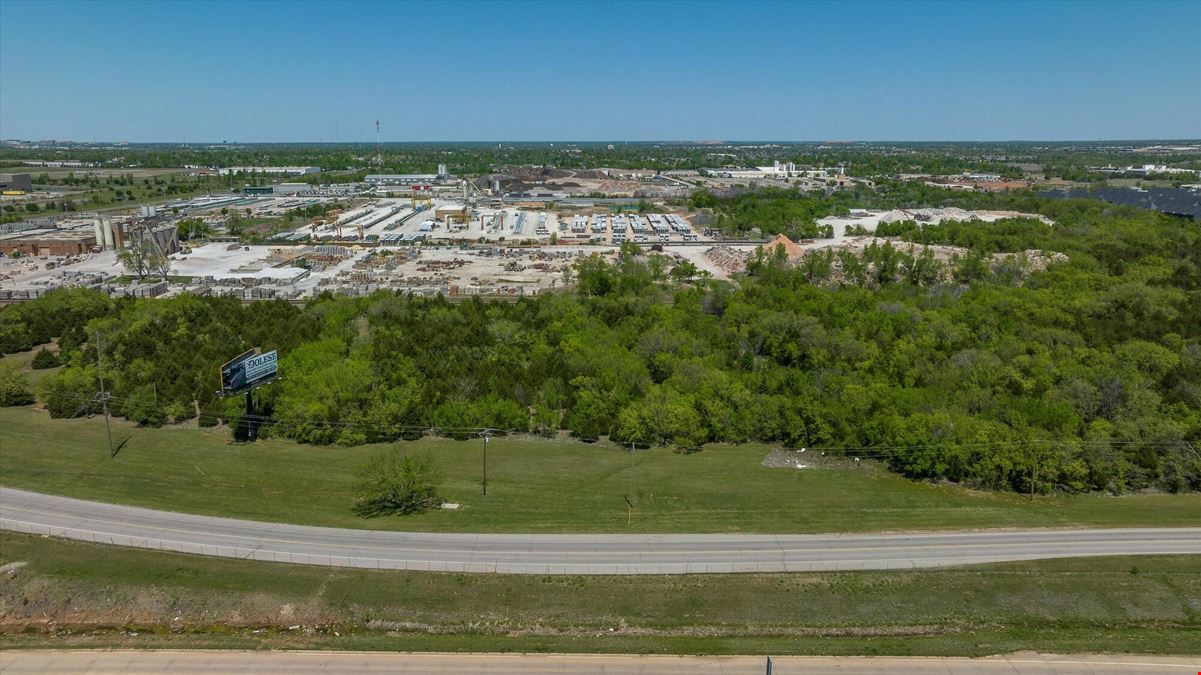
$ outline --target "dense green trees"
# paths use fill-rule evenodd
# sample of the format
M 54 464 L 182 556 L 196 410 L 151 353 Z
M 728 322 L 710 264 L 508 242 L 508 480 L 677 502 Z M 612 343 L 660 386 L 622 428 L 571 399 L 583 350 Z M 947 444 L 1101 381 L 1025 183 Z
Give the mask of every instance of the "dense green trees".
M 52 418 L 76 417 L 97 409 L 98 380 L 96 367 L 88 365 L 82 365 L 78 367 L 67 368 L 42 380 L 37 387 L 37 398 L 47 409 Z
M 181 240 L 201 239 L 212 235 L 212 229 L 206 222 L 193 218 L 180 220 L 177 225 L 178 229 L 178 235 Z
M 9 306 L 0 311 L 0 353 L 11 353 L 30 350 L 35 346 L 50 342 L 52 338 L 60 336 L 68 349 L 87 339 L 83 329 L 89 320 L 110 313 L 114 305 L 106 296 L 90 291 L 69 289 L 52 292 L 34 303 L 26 303 Z
M 114 409 L 146 425 L 199 416 L 201 424 L 238 418 L 242 401 L 216 401 L 217 365 L 250 346 L 280 349 L 283 380 L 257 393 L 267 423 L 261 432 L 319 444 L 350 444 L 412 437 L 429 431 L 467 438 L 486 428 L 548 434 L 566 430 L 580 438 L 695 448 L 707 442 L 761 440 L 833 454 L 879 459 L 909 476 L 1019 491 L 1201 489 L 1201 235 L 1194 224 L 1097 202 L 1045 201 L 1017 194 L 994 205 L 1040 211 L 1055 220 L 895 226 L 894 234 L 919 244 L 960 244 L 970 252 L 944 264 L 920 248 L 911 254 L 888 242 L 875 242 L 863 255 L 820 253 L 791 266 L 779 255 L 758 256 L 737 284 L 666 274 L 659 260 L 625 251 L 616 264 L 588 258 L 577 267 L 578 294 L 551 294 L 510 304 L 418 299 L 386 293 L 362 298 L 318 298 L 302 308 L 278 301 L 243 305 L 233 300 L 185 296 L 166 300 L 112 300 L 82 291 L 60 292 L 0 311 L 0 340 L 10 352 L 61 336 L 64 369 L 44 380 L 38 396 L 55 416 L 82 414 L 94 398 L 97 380 L 95 334 L 99 332 Z M 1041 270 L 996 265 L 990 254 L 1031 250 L 1062 251 L 1069 259 Z
M 694 208 L 714 208 L 717 215 L 715 226 L 734 236 L 744 236 L 756 230 L 764 236 L 783 234 L 796 240 L 831 235 L 829 231 L 818 226 L 815 221 L 823 217 L 836 214 L 845 214 L 857 198 L 854 192 L 837 192 L 830 196 L 772 188 L 738 195 L 732 198 L 719 200 L 706 191 L 698 191 L 691 200 Z

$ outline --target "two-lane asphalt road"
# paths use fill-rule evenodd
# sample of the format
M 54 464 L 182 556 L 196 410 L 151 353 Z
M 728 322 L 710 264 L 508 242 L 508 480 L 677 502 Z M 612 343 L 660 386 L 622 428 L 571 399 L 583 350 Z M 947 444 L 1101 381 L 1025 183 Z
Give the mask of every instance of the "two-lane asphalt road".
M 906 534 L 763 535 L 746 534 L 628 535 L 418 533 L 327 528 L 239 520 L 168 512 L 79 500 L 0 487 L 0 528 L 92 542 L 223 557 L 330 566 L 458 572 L 546 574 L 661 574 L 902 569 L 1079 556 L 1156 554 L 1201 554 L 1201 528 L 1022 530 Z

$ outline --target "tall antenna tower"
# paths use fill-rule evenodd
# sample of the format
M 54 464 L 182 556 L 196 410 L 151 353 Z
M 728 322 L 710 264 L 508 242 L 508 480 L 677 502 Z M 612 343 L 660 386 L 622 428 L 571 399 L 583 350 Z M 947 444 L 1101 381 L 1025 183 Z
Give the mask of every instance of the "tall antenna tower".
M 380 124 L 378 118 L 375 123 L 377 135 L 377 155 L 376 162 L 377 166 L 382 168 L 382 148 L 380 138 Z

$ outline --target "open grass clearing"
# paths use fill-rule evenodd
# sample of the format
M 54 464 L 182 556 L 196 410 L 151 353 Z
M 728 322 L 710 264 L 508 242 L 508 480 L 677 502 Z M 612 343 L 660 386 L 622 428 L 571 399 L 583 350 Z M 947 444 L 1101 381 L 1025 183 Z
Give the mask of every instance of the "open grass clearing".
M 114 418 L 113 436 L 121 451 L 109 458 L 103 417 L 53 420 L 41 409 L 23 407 L 0 409 L 0 482 L 6 486 L 74 497 L 175 511 L 268 521 L 355 528 L 477 532 L 739 532 L 791 533 L 850 532 L 1029 527 L 1195 526 L 1201 523 L 1201 495 L 1138 494 L 1119 497 L 1089 495 L 1030 498 L 1012 493 L 989 493 L 911 481 L 873 465 L 801 470 L 763 467 L 762 462 L 771 449 L 763 445 L 709 446 L 702 452 L 685 456 L 664 448 L 630 453 L 612 446 L 536 438 L 493 438 L 488 451 L 488 495 L 481 496 L 482 442 L 434 438 L 384 445 L 353 447 L 314 447 L 273 439 L 246 445 L 230 444 L 228 428 L 202 429 L 189 426 L 144 429 Z M 458 511 L 439 510 L 408 517 L 360 518 L 352 512 L 358 468 L 373 454 L 394 448 L 406 452 L 431 452 L 443 474 L 442 498 L 463 505 Z M 633 492 L 637 508 L 631 513 L 626 502 Z
M 554 577 L 347 570 L 206 558 L 2 533 L 0 537 L 0 646 L 242 647 L 436 650 L 980 655 L 1020 650 L 1170 653 L 1201 653 L 1201 559 L 1185 556 L 1112 557 L 1028 562 L 926 571 L 745 575 L 614 577 Z
M 36 355 L 43 347 L 39 346 L 33 350 L 0 356 L 0 370 L 5 370 L 9 368 L 14 368 L 21 372 L 34 387 L 45 377 L 60 370 L 60 367 L 33 370 L 32 363 Z M 58 352 L 58 347 L 54 344 L 43 345 L 51 351 Z

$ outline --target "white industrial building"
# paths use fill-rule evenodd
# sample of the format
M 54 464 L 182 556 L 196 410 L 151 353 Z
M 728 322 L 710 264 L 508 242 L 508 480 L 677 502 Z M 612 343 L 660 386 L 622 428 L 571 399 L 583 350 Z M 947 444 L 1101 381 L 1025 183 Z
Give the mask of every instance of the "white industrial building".
M 792 162 L 784 163 L 776 161 L 770 166 L 764 166 L 745 168 L 704 168 L 699 171 L 704 175 L 716 178 L 739 179 L 761 179 L 774 178 L 778 179 L 795 178 L 826 178 L 837 175 L 843 175 L 845 171 L 844 167 L 819 168 L 801 167 Z
M 365 176 L 365 182 L 374 185 L 430 185 L 442 182 L 445 178 L 445 174 L 373 174 Z
M 786 178 L 796 172 L 797 168 L 795 164 L 791 163 L 782 164 L 776 160 L 772 166 L 765 166 L 745 168 L 705 168 L 700 171 L 705 175 L 718 178 L 743 179 L 772 178 Z
M 312 185 L 305 183 L 281 183 L 276 185 L 272 186 L 272 190 L 273 194 L 297 194 L 314 189 Z
M 217 171 L 221 176 L 241 173 L 250 174 L 277 175 L 298 176 L 320 173 L 321 168 L 314 166 L 238 166 L 234 167 L 219 168 Z

